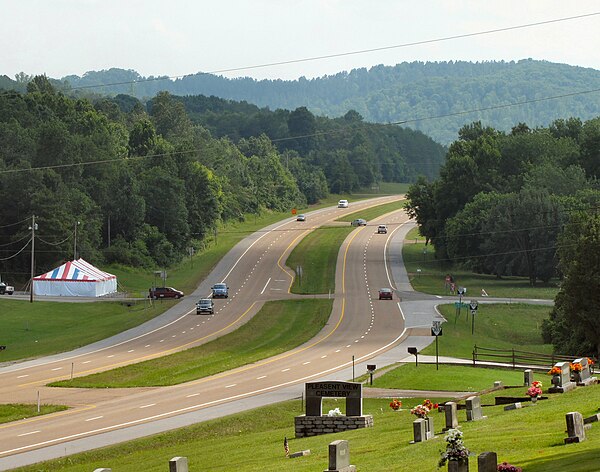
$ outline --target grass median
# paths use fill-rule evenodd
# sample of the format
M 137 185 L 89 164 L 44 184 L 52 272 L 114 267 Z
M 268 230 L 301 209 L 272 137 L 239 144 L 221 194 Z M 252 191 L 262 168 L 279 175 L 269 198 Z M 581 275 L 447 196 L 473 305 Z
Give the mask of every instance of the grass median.
M 308 299 L 306 300 L 288 300 L 267 302 L 256 315 L 238 329 L 211 342 L 177 353 L 99 373 L 49 384 L 60 387 L 109 388 L 130 387 L 163 386 L 179 384 L 223 372 L 286 352 L 313 338 L 325 325 L 331 312 L 332 300 L 320 299 Z
M 37 405 L 29 404 L 4 404 L 0 406 L 0 424 L 9 422 L 22 420 L 27 418 L 39 416 L 66 410 L 69 407 L 61 405 L 45 405 L 47 404 L 40 405 L 40 411 L 37 410 Z
M 337 219 L 336 221 L 351 222 L 355 219 L 360 218 L 367 220 L 367 222 L 371 220 L 379 217 L 385 214 L 398 210 L 402 209 L 404 206 L 405 200 L 403 199 L 392 202 L 380 205 L 375 206 L 357 211 L 349 214 L 347 214 L 342 217 Z

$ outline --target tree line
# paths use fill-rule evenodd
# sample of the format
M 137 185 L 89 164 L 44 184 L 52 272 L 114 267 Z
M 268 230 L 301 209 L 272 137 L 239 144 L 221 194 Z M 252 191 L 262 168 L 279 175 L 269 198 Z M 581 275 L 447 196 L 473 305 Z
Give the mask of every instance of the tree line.
M 407 125 L 446 145 L 457 139 L 457 132 L 466 123 L 477 120 L 507 133 L 515 123 L 526 122 L 532 127 L 547 126 L 554 120 L 570 115 L 586 121 L 600 114 L 600 94 L 589 93 L 552 100 L 534 101 L 542 98 L 598 89 L 600 85 L 600 71 L 592 69 L 529 59 L 518 61 L 485 61 L 476 63 L 464 61 L 424 62 L 406 62 L 392 66 L 379 65 L 369 68 L 361 68 L 312 79 L 302 77 L 296 80 L 257 80 L 250 78 L 227 78 L 204 73 L 192 74 L 173 80 L 163 77 L 143 77 L 133 70 L 113 69 L 101 71 L 90 71 L 81 76 L 72 75 L 62 78 L 62 86 L 85 87 L 107 84 L 97 89 L 105 93 L 134 95 L 139 98 L 153 97 L 161 90 L 177 95 L 203 95 L 253 103 L 261 107 L 279 108 L 291 110 L 304 106 L 317 116 L 342 117 L 351 109 L 361 114 L 367 122 L 385 123 L 411 120 Z M 498 109 L 491 108 L 525 101 L 529 104 Z M 470 110 L 481 110 L 466 114 Z
M 57 90 L 57 84 L 44 76 L 22 77 L 26 90 L 0 92 L 0 196 L 3 208 L 0 218 L 0 273 L 14 280 L 27 280 L 30 267 L 27 251 L 18 252 L 28 244 L 30 217 L 36 215 L 36 270 L 37 274 L 73 257 L 74 235 L 77 230 L 77 255 L 96 263 L 109 262 L 150 268 L 170 266 L 186 255 L 190 247 L 200 247 L 224 221 L 243 220 L 244 215 L 264 211 L 288 211 L 326 197 L 329 192 L 351 192 L 379 180 L 406 181 L 415 176 L 424 157 L 415 155 L 411 162 L 403 156 L 423 140 L 433 145 L 428 167 L 434 171 L 442 160 L 444 149 L 421 134 L 381 125 L 356 126 L 361 120 L 352 114 L 336 123 L 314 117 L 307 109 L 271 112 L 248 105 L 209 100 L 212 105 L 203 111 L 213 120 L 199 120 L 190 104 L 207 99 L 198 97 L 179 99 L 164 91 L 145 103 L 129 95 L 106 97 L 98 94 L 73 97 Z M 263 128 L 251 127 L 250 123 L 262 123 Z M 344 143 L 345 148 L 336 149 L 336 143 Z M 238 112 L 247 107 L 248 114 Z
M 421 178 L 409 188 L 406 208 L 411 217 L 415 218 L 427 243 L 434 246 L 436 256 L 440 261 L 459 265 L 479 273 L 499 276 L 527 276 L 531 284 L 547 283 L 554 277 L 561 279 L 561 288 L 551 319 L 544 324 L 544 338 L 563 352 L 598 355 L 600 344 L 600 286 L 600 246 L 592 244 L 598 240 L 598 215 L 600 211 L 600 117 L 585 122 L 572 118 L 556 120 L 549 127 L 532 129 L 522 123 L 506 133 L 476 122 L 461 128 L 458 140 L 451 144 L 438 179 L 431 181 Z M 577 301 L 588 307 L 583 311 Z

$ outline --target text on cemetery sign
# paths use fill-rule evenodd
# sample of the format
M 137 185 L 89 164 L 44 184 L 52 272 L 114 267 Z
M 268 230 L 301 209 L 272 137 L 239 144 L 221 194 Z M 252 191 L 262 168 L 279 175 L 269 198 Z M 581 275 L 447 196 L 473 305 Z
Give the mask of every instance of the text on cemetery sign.
M 361 389 L 361 385 L 359 384 L 344 382 L 315 382 L 315 383 L 306 383 L 307 395 L 319 397 L 335 397 L 356 398 L 360 398 L 362 394 Z

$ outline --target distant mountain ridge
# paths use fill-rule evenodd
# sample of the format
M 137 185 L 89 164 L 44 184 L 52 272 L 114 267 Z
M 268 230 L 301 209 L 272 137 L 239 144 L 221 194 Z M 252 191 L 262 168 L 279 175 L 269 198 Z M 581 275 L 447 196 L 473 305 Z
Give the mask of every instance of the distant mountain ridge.
M 157 92 L 164 90 L 176 95 L 202 95 L 247 102 L 263 107 L 289 109 L 305 106 L 314 114 L 335 117 L 342 116 L 350 110 L 356 110 L 367 121 L 382 123 L 405 122 L 405 126 L 420 130 L 440 143 L 448 144 L 457 138 L 457 131 L 465 124 L 480 120 L 485 124 L 501 130 L 509 130 L 521 121 L 532 127 L 546 126 L 557 118 L 577 117 L 586 120 L 600 115 L 600 93 L 588 93 L 552 100 L 534 101 L 549 97 L 600 89 L 600 71 L 592 69 L 529 59 L 516 62 L 493 61 L 475 63 L 463 61 L 402 63 L 395 66 L 375 66 L 369 69 L 363 68 L 313 79 L 302 78 L 292 81 L 243 78 L 230 79 L 209 74 L 196 74 L 173 80 L 163 77 L 143 77 L 133 70 L 115 69 L 88 72 L 81 76 L 71 75 L 60 79 L 74 87 L 91 87 L 90 91 L 108 94 L 129 94 L 142 99 L 154 97 Z M 518 102 L 532 102 L 525 105 L 497 108 Z M 95 87 L 100 84 L 115 84 Z

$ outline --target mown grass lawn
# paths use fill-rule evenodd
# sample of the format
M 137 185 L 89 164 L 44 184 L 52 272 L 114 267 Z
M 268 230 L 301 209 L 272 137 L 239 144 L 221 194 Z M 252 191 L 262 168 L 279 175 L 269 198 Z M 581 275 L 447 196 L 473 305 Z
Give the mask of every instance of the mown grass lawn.
M 460 318 L 456 314 L 456 309 L 454 305 L 445 304 L 438 307 L 440 311 L 448 321 L 442 325 L 443 333 L 438 340 L 440 356 L 447 356 L 471 359 L 474 345 L 487 348 L 506 349 L 515 349 L 546 354 L 552 354 L 552 345 L 544 344 L 541 335 L 541 322 L 549 316 L 550 306 L 519 304 L 480 304 L 475 318 L 474 335 L 471 334 L 472 324 L 471 316 L 467 319 L 468 310 L 462 307 Z M 421 354 L 435 355 L 435 342 L 423 350 Z
M 373 388 L 396 388 L 416 390 L 432 390 L 466 392 L 476 392 L 484 390 L 493 386 L 495 381 L 500 380 L 506 385 L 521 385 L 523 381 L 523 375 L 521 371 L 501 369 L 450 365 L 440 364 L 436 371 L 436 365 L 420 363 L 415 367 L 414 363 L 399 366 L 374 379 Z
M 367 220 L 367 222 L 378 217 L 383 215 L 403 208 L 404 206 L 405 200 L 398 200 L 396 201 L 364 209 L 348 214 L 347 214 L 342 217 L 337 219 L 336 221 L 351 222 L 355 219 L 360 218 Z
M 93 388 L 159 386 L 174 385 L 216 374 L 258 361 L 291 350 L 312 338 L 324 327 L 330 315 L 333 301 L 325 299 L 307 299 L 305 300 L 287 300 L 267 302 L 255 316 L 235 331 L 200 346 L 158 358 L 82 377 L 52 383 L 51 386 Z
M 504 277 L 500 279 L 492 275 L 476 274 L 469 271 L 449 267 L 447 262 L 442 263 L 435 259 L 433 247 L 425 245 L 425 241 L 418 233 L 418 229 L 414 228 L 406 236 L 406 243 L 403 247 L 403 256 L 406 268 L 412 285 L 415 290 L 420 292 L 438 295 L 450 295 L 450 291 L 445 285 L 445 276 L 449 273 L 453 278 L 457 287 L 467 287 L 467 297 L 479 297 L 483 288 L 490 297 L 513 298 L 546 299 L 553 299 L 559 290 L 555 280 L 546 285 L 540 282 L 534 287 L 530 286 L 528 278 L 520 277 Z
M 32 358 L 68 351 L 106 338 L 141 324 L 163 312 L 167 308 L 174 305 L 172 301 L 163 301 L 152 304 L 147 300 L 143 300 L 130 307 L 118 302 L 73 303 L 36 301 L 32 303 L 21 300 L 10 300 L 3 298 L 0 302 L 0 344 L 6 345 L 6 349 L 0 352 L 0 362 Z
M 336 439 L 349 440 L 351 462 L 360 470 L 372 472 L 397 472 L 436 471 L 441 449 L 445 449 L 444 434 L 440 431 L 444 424 L 444 413 L 432 412 L 437 437 L 423 443 L 411 444 L 413 416 L 409 412 L 410 408 L 421 402 L 422 398 L 405 398 L 401 411 L 393 412 L 389 406 L 390 399 L 364 399 L 363 412 L 374 416 L 374 427 L 346 432 L 299 439 L 294 438 L 294 416 L 304 414 L 301 399 L 279 403 L 147 438 L 26 467 L 15 469 L 20 472 L 56 471 L 73 472 L 87 472 L 104 466 L 123 472 L 163 472 L 170 458 L 177 456 L 188 457 L 190 470 L 230 471 L 235 470 L 247 472 L 292 470 L 296 472 L 312 472 L 326 469 L 328 465 L 328 444 Z M 548 395 L 549 399 L 516 411 L 504 411 L 502 406 L 484 406 L 484 413 L 489 419 L 467 423 L 464 410 L 459 411 L 458 417 L 465 444 L 475 456 L 486 451 L 496 451 L 499 460 L 522 467 L 524 472 L 557 471 L 592 472 L 598 470 L 598 444 L 600 440 L 600 429 L 596 424 L 586 432 L 587 440 L 578 444 L 564 445 L 565 431 L 565 413 L 578 410 L 586 417 L 596 413 L 600 399 L 600 385 L 561 394 Z M 291 459 L 284 457 L 283 437 L 288 437 L 290 451 L 311 450 L 310 456 Z M 483 405 L 493 404 L 493 395 L 522 395 L 520 388 L 482 396 Z M 324 413 L 338 406 L 344 412 L 344 400 L 325 399 L 323 406 Z M 457 388 L 456 376 L 445 376 L 450 389 Z M 471 469 L 476 471 L 476 457 L 471 457 Z M 395 388 L 411 388 L 400 382 Z M 436 403 L 448 398 L 430 398 Z

